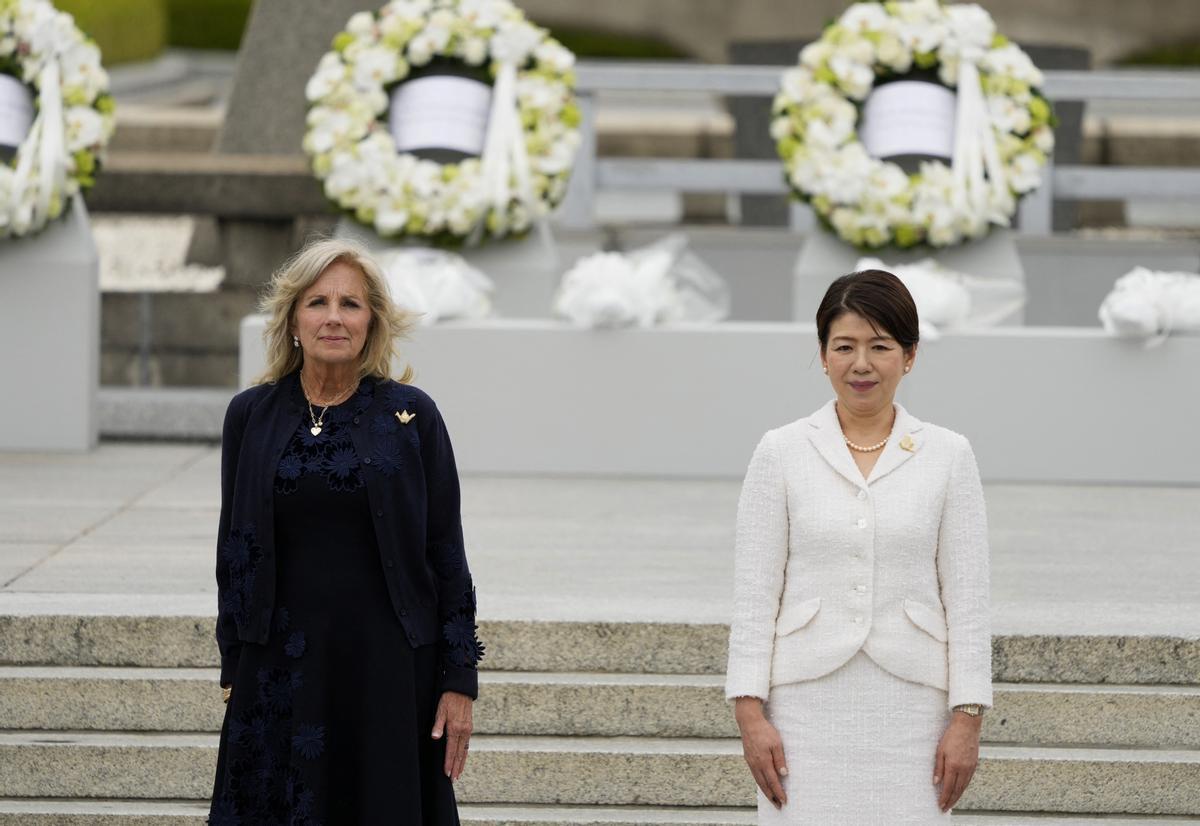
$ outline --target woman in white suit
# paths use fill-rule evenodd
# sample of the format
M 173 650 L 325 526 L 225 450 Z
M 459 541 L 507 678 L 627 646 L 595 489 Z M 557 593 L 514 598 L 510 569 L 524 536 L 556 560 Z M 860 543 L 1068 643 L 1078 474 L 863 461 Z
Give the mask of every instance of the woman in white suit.
M 738 508 L 735 585 L 726 692 L 734 701 L 746 759 L 759 789 L 759 824 L 893 826 L 942 822 L 968 785 L 977 765 L 982 712 L 992 704 L 988 553 L 985 507 L 975 458 L 966 437 L 919 420 L 893 401 L 898 385 L 915 364 L 919 321 L 912 297 L 897 277 L 877 269 L 837 278 L 824 297 L 816 316 L 821 359 L 836 397 L 812 415 L 766 433 L 753 454 Z

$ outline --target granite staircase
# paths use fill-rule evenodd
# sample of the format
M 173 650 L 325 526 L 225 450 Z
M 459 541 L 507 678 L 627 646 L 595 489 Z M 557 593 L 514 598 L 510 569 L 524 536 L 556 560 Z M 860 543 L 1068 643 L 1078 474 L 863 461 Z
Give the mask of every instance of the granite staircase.
M 660 824 L 683 826 L 753 824 L 754 791 L 722 690 L 725 626 L 642 623 L 490 622 L 480 632 L 489 645 L 469 766 L 458 786 L 463 822 L 472 826 L 556 826 Z M 200 826 L 205 819 L 222 714 L 209 617 L 0 616 L 0 826 Z M 996 708 L 986 718 L 981 766 L 954 819 L 979 826 L 1148 826 L 1200 821 L 1200 641 L 1167 637 L 999 636 L 995 645 Z

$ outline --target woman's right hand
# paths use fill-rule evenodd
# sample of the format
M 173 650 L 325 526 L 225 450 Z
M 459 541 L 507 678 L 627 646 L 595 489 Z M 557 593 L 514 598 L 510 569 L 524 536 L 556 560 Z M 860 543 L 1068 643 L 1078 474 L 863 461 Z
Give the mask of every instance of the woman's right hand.
M 744 757 L 759 788 L 778 809 L 787 803 L 787 797 L 780 779 L 788 774 L 784 754 L 782 740 L 778 732 L 765 717 L 762 700 L 754 697 L 738 697 L 735 702 L 735 716 L 742 738 Z

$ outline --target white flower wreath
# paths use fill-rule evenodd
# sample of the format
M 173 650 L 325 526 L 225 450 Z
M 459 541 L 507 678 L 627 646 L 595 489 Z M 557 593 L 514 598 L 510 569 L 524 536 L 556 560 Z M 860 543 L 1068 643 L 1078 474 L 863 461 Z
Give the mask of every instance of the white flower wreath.
M 936 0 L 855 3 L 800 53 L 800 66 L 786 71 L 774 103 L 771 131 L 793 192 L 844 240 L 861 248 L 931 246 L 942 247 L 985 236 L 992 226 L 1009 226 L 1020 196 L 1036 188 L 1054 143 L 1052 109 L 1038 90 L 1044 79 L 1025 52 L 997 33 L 991 16 L 978 5 L 942 5 Z M 862 106 L 878 80 L 900 77 L 915 69 L 935 70 L 944 86 L 958 89 L 953 166 L 939 161 L 923 161 L 915 174 L 906 174 L 899 165 L 870 156 L 857 135 Z
M 77 28 L 71 15 L 56 10 L 49 0 L 0 0 L 0 73 L 32 88 L 37 100 L 36 116 L 10 163 L 0 163 L 0 238 L 35 233 L 63 213 L 70 199 L 93 184 L 103 150 L 114 130 L 114 106 L 98 47 Z
M 523 234 L 563 198 L 579 138 L 580 111 L 574 97 L 574 54 L 531 23 L 509 0 L 393 0 L 377 12 L 355 13 L 308 83 L 306 92 L 310 105 L 303 145 L 328 197 L 384 237 L 410 236 L 450 245 L 485 235 L 495 238 Z M 494 99 L 502 97 L 502 86 L 515 102 L 508 113 L 493 107 L 488 140 L 498 131 L 497 117 L 508 119 L 518 157 L 487 168 L 488 148 L 481 157 L 443 164 L 399 151 L 383 119 L 389 107 L 389 89 L 436 57 L 448 58 L 485 70 L 494 82 Z

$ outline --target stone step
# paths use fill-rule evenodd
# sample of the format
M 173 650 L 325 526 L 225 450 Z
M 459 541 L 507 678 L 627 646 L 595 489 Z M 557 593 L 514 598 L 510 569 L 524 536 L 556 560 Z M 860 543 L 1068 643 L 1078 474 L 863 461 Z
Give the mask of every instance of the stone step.
M 484 668 L 503 671 L 584 671 L 621 673 L 720 674 L 725 670 L 728 630 L 726 625 L 637 622 L 562 622 L 483 620 L 479 632 L 489 648 Z M 97 665 L 157 667 L 210 667 L 217 664 L 212 616 L 126 615 L 0 614 L 0 665 Z M 1168 636 L 999 635 L 993 641 L 994 680 L 1001 682 L 1144 684 L 1200 684 L 1200 639 Z
M 474 710 L 477 734 L 725 738 L 738 736 L 720 675 L 650 675 L 484 671 L 481 676 L 482 692 Z M 150 731 L 213 732 L 220 730 L 224 712 L 216 687 L 216 669 L 140 669 L 135 667 L 0 667 L 0 719 L 9 730 Z M 1200 687 L 1015 684 L 995 685 L 996 707 L 985 717 L 984 742 L 1032 745 L 1085 745 L 1139 747 L 1200 748 Z
M 592 805 L 749 806 L 754 804 L 754 789 L 742 760 L 740 743 L 734 740 L 633 738 L 516 737 L 479 735 L 473 739 L 471 764 L 458 784 L 459 799 L 466 803 Z M 1132 814 L 1200 815 L 1200 751 L 1159 750 L 1031 748 L 994 745 L 983 747 L 979 770 L 960 806 L 965 810 Z M 210 793 L 218 739 L 214 735 L 54 732 L 0 733 L 0 798 L 38 797 L 203 799 Z
M 750 826 L 757 822 L 755 810 L 748 808 L 613 807 L 505 806 L 466 804 L 460 806 L 460 819 L 468 826 L 629 826 Z M 123 800 L 100 801 L 79 800 L 0 800 L 0 826 L 204 826 L 208 807 L 202 802 L 141 801 Z M 1176 818 L 1128 818 L 1090 815 L 1035 817 L 1002 813 L 956 813 L 953 820 L 971 826 L 1084 826 L 1089 823 L 1104 826 L 1178 826 L 1182 821 Z

